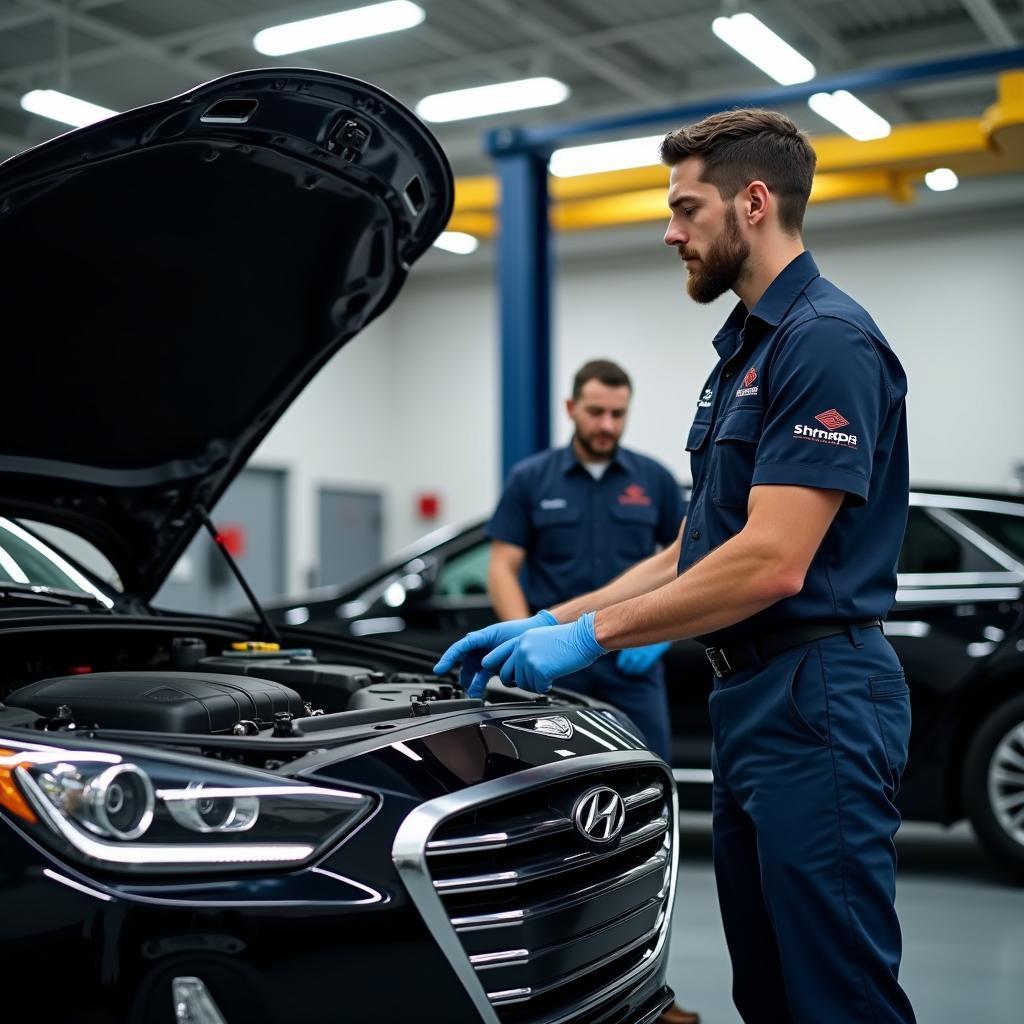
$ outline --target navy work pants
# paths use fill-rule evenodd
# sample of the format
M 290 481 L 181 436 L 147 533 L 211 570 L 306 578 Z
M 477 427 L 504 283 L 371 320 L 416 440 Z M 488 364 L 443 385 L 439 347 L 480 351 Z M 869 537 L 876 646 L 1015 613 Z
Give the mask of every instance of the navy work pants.
M 638 728 L 652 751 L 670 763 L 671 751 L 669 710 L 662 662 L 657 662 L 644 676 L 628 676 L 616 668 L 616 652 L 602 657 L 587 669 L 558 679 L 555 685 L 601 700 L 624 712 Z
M 902 939 L 894 906 L 896 855 L 893 839 L 901 821 L 893 801 L 906 760 L 910 726 L 909 693 L 899 661 L 879 628 L 851 631 L 787 651 L 761 665 L 718 680 L 709 701 L 714 739 L 714 862 L 722 916 L 733 967 L 733 998 L 745 1024 L 908 1024 L 915 1020 L 911 1006 L 898 981 Z

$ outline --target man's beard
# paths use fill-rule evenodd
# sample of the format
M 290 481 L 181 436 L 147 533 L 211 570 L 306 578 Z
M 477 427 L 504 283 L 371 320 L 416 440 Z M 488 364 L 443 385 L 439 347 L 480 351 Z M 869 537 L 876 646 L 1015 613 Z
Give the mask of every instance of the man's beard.
M 603 451 L 598 449 L 577 429 L 574 435 L 574 440 L 586 454 L 596 461 L 603 461 L 610 460 L 616 455 L 618 447 L 618 440 L 615 440 L 610 448 Z
M 689 272 L 687 283 L 687 292 L 692 299 L 701 304 L 711 303 L 734 286 L 739 279 L 750 252 L 750 246 L 742 237 L 734 207 L 730 204 L 726 210 L 724 230 L 709 247 L 705 256 L 700 259 L 699 270 Z

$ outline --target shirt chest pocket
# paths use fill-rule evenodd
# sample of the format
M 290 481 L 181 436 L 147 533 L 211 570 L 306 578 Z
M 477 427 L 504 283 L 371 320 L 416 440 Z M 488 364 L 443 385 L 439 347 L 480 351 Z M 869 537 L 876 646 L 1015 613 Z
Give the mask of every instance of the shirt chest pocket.
M 617 556 L 630 562 L 638 561 L 654 553 L 656 542 L 657 509 L 652 506 L 615 504 L 611 509 L 612 531 L 611 544 Z
M 579 509 L 568 506 L 555 508 L 536 508 L 532 511 L 531 522 L 536 540 L 535 553 L 540 560 L 548 563 L 569 562 L 581 543 L 579 533 L 581 514 Z
M 705 465 L 707 458 L 706 444 L 711 425 L 710 421 L 698 420 L 691 425 L 686 442 L 686 450 L 690 455 L 690 462 L 691 476 L 696 490 L 703 478 Z
M 750 408 L 733 410 L 725 414 L 715 430 L 712 453 L 712 470 L 711 493 L 714 505 L 725 508 L 747 508 L 757 449 L 763 430 L 765 410 L 761 408 Z
M 703 447 L 706 440 L 711 425 L 709 421 L 695 421 L 691 426 L 687 439 L 686 450 L 692 454 L 699 452 Z

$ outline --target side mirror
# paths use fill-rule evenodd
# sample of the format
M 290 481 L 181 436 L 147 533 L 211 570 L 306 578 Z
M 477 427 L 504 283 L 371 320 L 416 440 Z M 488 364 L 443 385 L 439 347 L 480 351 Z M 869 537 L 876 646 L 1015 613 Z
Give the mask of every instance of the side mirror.
M 381 594 L 381 599 L 385 605 L 391 608 L 397 608 L 408 602 L 420 601 L 432 595 L 437 573 L 437 562 L 430 558 L 416 558 L 407 563 L 394 575 L 388 579 Z
M 436 580 L 438 572 L 438 562 L 436 558 L 430 555 L 413 559 L 403 566 L 402 572 L 411 582 L 415 582 L 413 589 L 422 589 L 433 585 Z

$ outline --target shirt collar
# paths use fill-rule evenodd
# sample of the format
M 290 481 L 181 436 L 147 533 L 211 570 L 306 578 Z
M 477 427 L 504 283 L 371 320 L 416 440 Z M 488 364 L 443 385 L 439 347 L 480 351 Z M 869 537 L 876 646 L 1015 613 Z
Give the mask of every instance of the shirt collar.
M 763 294 L 751 313 L 751 317 L 771 326 L 778 326 L 796 300 L 809 284 L 820 275 L 819 271 L 809 251 L 805 250 L 791 261 L 776 277 Z
M 713 344 L 720 357 L 727 360 L 736 353 L 739 345 L 739 335 L 751 318 L 771 327 L 778 326 L 797 298 L 820 273 L 809 251 L 804 251 L 795 258 L 777 275 L 748 316 L 746 308 L 742 302 L 737 303 L 722 328 L 713 340 Z
M 747 310 L 743 303 L 739 302 L 734 308 L 723 326 L 713 340 L 713 345 L 721 359 L 725 360 L 732 356 L 737 348 L 739 335 L 743 328 L 747 315 Z
M 584 468 L 577 456 L 571 441 L 568 446 L 559 452 L 558 461 L 558 468 L 563 475 L 568 473 L 577 467 Z M 627 472 L 635 475 L 636 465 L 632 453 L 620 447 L 611 461 L 612 466 L 617 465 Z

